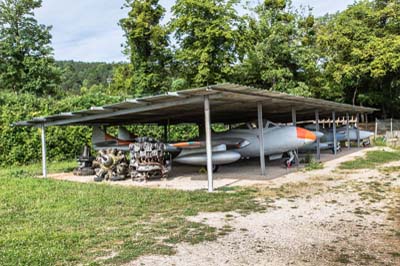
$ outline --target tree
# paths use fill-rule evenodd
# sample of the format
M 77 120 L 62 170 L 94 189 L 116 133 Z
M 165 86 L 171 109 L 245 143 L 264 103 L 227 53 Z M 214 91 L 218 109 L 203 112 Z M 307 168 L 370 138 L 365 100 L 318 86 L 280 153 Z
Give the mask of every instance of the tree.
M 170 26 L 175 35 L 178 46 L 176 53 L 177 66 L 187 86 L 201 86 L 229 80 L 232 74 L 232 67 L 237 61 L 237 46 L 240 36 L 238 26 L 240 21 L 238 16 L 234 7 L 238 0 L 177 0 L 176 4 L 172 8 L 173 16 Z
M 269 89 L 307 96 L 315 96 L 319 71 L 317 64 L 318 56 L 314 49 L 316 40 L 314 25 L 314 17 L 310 15 L 305 16 L 292 11 L 291 6 L 291 2 L 287 0 L 266 0 L 254 9 L 257 17 L 248 19 L 247 42 L 245 49 L 245 58 L 242 64 L 237 65 L 237 82 L 262 88 Z
M 54 92 L 57 86 L 60 74 L 58 69 L 55 65 L 52 55 L 53 50 L 50 45 L 51 36 L 50 31 L 51 27 L 39 24 L 34 17 L 33 9 L 41 7 L 41 0 L 0 0 L 0 79 L 1 89 L 17 92 L 29 92 L 42 95 Z
M 158 0 L 127 0 L 125 6 L 131 9 L 127 18 L 121 20 L 120 24 L 124 31 L 127 39 L 127 43 L 125 53 L 129 55 L 132 67 L 131 71 L 132 75 L 132 94 L 139 95 L 158 93 L 162 91 L 167 91 L 170 83 L 168 77 L 167 65 L 169 58 L 169 54 L 167 49 L 168 45 L 168 36 L 166 28 L 160 24 L 161 20 L 164 16 L 165 10 L 162 6 L 158 4 Z M 120 74 L 126 71 L 124 65 L 118 73 Z
M 351 6 L 344 11 L 335 15 L 320 27 L 317 41 L 324 52 L 324 67 L 327 86 L 341 92 L 341 97 L 346 101 L 353 104 L 366 104 L 380 107 L 385 117 L 389 113 L 396 115 L 400 110 L 400 81 L 399 77 L 400 71 L 400 6 L 398 0 L 377 0 L 373 1 L 361 1 Z

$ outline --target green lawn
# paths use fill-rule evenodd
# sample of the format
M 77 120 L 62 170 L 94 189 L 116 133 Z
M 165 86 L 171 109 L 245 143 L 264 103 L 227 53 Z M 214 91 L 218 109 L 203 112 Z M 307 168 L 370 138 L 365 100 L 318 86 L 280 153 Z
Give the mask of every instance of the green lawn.
M 37 164 L 33 164 L 22 166 L 17 166 L 19 167 L 13 166 L 0 168 L 0 176 L 6 176 L 6 175 L 15 177 L 28 176 L 33 176 L 42 175 L 42 167 L 41 163 L 35 163 Z M 63 162 L 54 162 L 50 163 L 47 165 L 47 169 L 48 173 L 49 173 L 72 172 L 74 168 L 78 165 L 76 161 L 67 161 Z
M 367 152 L 365 157 L 359 157 L 352 161 L 343 162 L 339 167 L 341 169 L 357 169 L 374 168 L 382 164 L 387 163 L 394 161 L 400 160 L 400 151 L 393 151 L 391 152 L 378 150 L 376 151 L 371 151 Z
M 170 254 L 174 252 L 172 244 L 185 241 L 192 243 L 215 239 L 220 232 L 215 229 L 199 223 L 188 222 L 185 217 L 200 212 L 238 210 L 244 212 L 261 209 L 254 200 L 255 191 L 250 189 L 236 189 L 210 194 L 203 191 L 188 192 L 169 190 L 121 187 L 104 184 L 85 184 L 45 179 L 37 179 L 28 176 L 28 169 L 35 173 L 37 165 L 23 170 L 8 169 L 0 171 L 0 265 L 76 265 L 80 263 L 93 265 L 104 264 L 118 265 L 144 254 Z M 108 255 L 113 251 L 118 253 L 115 257 L 107 259 L 97 259 Z M 63 164 L 56 164 L 52 170 L 63 168 Z

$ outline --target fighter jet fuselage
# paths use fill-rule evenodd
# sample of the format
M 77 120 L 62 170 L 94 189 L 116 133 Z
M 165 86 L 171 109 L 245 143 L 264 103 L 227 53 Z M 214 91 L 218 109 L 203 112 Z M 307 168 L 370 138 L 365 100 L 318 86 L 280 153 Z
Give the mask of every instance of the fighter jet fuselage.
M 286 127 L 276 127 L 264 129 L 264 151 L 265 155 L 275 155 L 284 153 L 288 151 L 295 150 L 307 144 L 315 141 L 316 139 L 315 135 L 310 131 L 292 126 Z M 234 129 L 226 133 L 214 134 L 212 137 L 213 140 L 218 141 L 229 140 L 230 138 L 237 139 L 243 139 L 249 142 L 249 145 L 242 148 L 234 149 L 232 150 L 241 154 L 242 157 L 259 157 L 260 151 L 259 129 Z

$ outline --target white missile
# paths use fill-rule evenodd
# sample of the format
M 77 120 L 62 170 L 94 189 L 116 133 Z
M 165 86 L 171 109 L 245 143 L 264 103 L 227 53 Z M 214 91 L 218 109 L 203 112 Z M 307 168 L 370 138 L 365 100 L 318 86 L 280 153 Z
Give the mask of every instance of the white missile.
M 238 153 L 233 151 L 220 151 L 218 152 L 213 152 L 212 155 L 212 161 L 213 165 L 218 165 L 229 164 L 239 160 L 242 156 Z M 183 164 L 202 166 L 206 165 L 207 161 L 207 155 L 203 152 L 204 153 L 199 153 L 186 155 L 184 156 L 180 156 L 174 159 L 174 161 Z

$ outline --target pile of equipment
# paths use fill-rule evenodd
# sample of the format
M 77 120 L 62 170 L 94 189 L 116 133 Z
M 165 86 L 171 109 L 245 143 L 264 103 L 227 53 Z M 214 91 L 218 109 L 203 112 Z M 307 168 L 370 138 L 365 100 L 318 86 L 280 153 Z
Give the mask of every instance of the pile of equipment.
M 117 181 L 129 178 L 136 181 L 146 181 L 152 178 L 167 178 L 171 167 L 171 160 L 166 159 L 165 144 L 157 141 L 151 138 L 141 137 L 143 138 L 136 138 L 134 142 L 129 145 L 129 158 L 128 160 L 126 152 L 116 149 L 100 150 L 96 159 L 93 163 L 96 174 L 95 181 L 104 181 L 102 180 Z
M 93 163 L 93 167 L 95 168 L 96 176 L 94 179 L 96 181 L 101 181 L 106 180 L 113 181 L 117 181 L 126 179 L 128 175 L 129 166 L 128 161 L 126 157 L 124 152 L 116 149 L 110 149 L 106 150 L 100 150 L 96 159 Z
M 95 172 L 92 166 L 93 166 L 93 161 L 95 158 L 91 155 L 89 146 L 85 145 L 82 154 L 77 158 L 78 163 L 78 167 L 73 170 L 74 175 L 81 176 L 88 176 L 93 175 L 96 173 Z
M 129 144 L 130 155 L 130 159 L 129 170 L 132 180 L 141 181 L 146 181 L 151 178 L 167 178 L 169 172 L 171 168 L 170 160 L 165 160 L 165 144 L 157 141 L 151 138 L 137 138 L 135 143 Z

